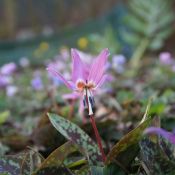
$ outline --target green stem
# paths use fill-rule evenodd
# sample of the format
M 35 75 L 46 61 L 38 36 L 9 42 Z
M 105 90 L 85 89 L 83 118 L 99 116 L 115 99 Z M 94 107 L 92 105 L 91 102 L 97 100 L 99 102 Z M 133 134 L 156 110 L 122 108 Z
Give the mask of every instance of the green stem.
M 140 65 L 140 60 L 144 54 L 148 46 L 149 42 L 150 41 L 146 38 L 142 40 L 140 44 L 137 48 L 132 57 L 131 56 L 130 65 L 133 70 L 134 68 L 134 70 L 136 73 Z
M 87 163 L 87 160 L 86 159 L 83 159 L 79 160 L 75 162 L 71 163 L 66 166 L 69 168 L 74 168 L 80 166 L 81 166 Z

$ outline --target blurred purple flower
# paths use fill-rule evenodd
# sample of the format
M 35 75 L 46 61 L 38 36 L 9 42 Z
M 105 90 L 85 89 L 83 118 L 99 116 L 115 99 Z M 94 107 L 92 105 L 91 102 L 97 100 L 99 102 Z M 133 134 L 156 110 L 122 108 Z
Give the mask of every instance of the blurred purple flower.
M 8 85 L 12 82 L 12 78 L 8 76 L 2 75 L 0 75 L 0 89 L 2 87 L 6 87 Z
M 12 97 L 18 92 L 18 88 L 16 86 L 10 85 L 11 86 L 7 86 L 6 89 L 6 94 L 8 97 Z
M 70 56 L 69 52 L 67 48 L 61 48 L 60 51 L 61 56 L 66 62 Z
M 126 63 L 126 57 L 125 59 L 124 55 L 114 55 L 112 59 L 112 62 L 118 64 L 122 65 Z
M 48 74 L 48 78 L 51 80 L 52 84 L 52 85 L 57 87 L 61 85 L 62 84 L 64 83 L 56 77 L 50 74 Z
M 56 67 L 58 71 L 62 71 L 65 70 L 66 66 L 66 63 L 59 60 L 55 61 L 54 61 L 48 64 L 48 67 Z
M 109 55 L 109 53 L 108 49 L 104 49 L 100 54 L 93 62 L 90 66 L 88 66 L 81 60 L 79 55 L 76 49 L 72 49 L 71 51 L 73 63 L 72 73 L 71 77 L 71 81 L 66 80 L 60 73 L 58 73 L 54 67 L 49 67 L 46 69 L 58 78 L 58 79 L 62 80 L 65 85 L 75 93 L 77 93 L 78 92 L 83 99 L 84 105 L 90 106 L 89 107 L 89 115 L 93 114 L 92 108 L 94 104 L 93 97 L 94 92 L 97 88 L 101 87 L 103 83 L 107 80 L 108 76 L 104 75 L 105 67 L 106 62 Z M 88 97 L 88 104 L 86 104 L 85 98 Z
M 0 71 L 2 75 L 10 75 L 16 71 L 17 67 L 15 63 L 11 62 L 11 63 L 6 64 L 1 67 Z
M 33 89 L 38 90 L 42 90 L 44 88 L 42 80 L 40 76 L 35 76 L 31 81 L 31 85 Z
M 155 127 L 151 127 L 147 128 L 144 132 L 146 134 L 152 134 L 152 133 L 160 135 L 169 141 L 170 143 L 175 144 L 175 133 L 173 132 L 169 132 L 161 128 Z
M 161 64 L 169 65 L 172 64 L 173 60 L 173 59 L 170 53 L 168 52 L 162 52 L 161 54 L 160 52 L 159 59 Z
M 122 55 L 114 55 L 112 59 L 112 66 L 116 72 L 121 73 L 124 71 L 124 65 L 126 62 L 126 58 Z
M 108 61 L 105 66 L 105 70 L 107 71 L 108 70 L 112 67 L 112 64 Z
M 29 59 L 26 57 L 22 57 L 19 62 L 20 66 L 26 68 L 24 67 L 28 67 L 30 64 Z

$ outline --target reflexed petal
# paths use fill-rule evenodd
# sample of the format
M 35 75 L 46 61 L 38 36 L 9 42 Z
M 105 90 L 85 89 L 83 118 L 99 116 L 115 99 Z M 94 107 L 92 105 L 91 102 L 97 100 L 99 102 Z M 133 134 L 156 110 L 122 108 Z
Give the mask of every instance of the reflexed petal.
M 147 128 L 144 133 L 147 134 L 155 133 L 156 134 L 160 135 L 168 140 L 173 144 L 175 144 L 175 135 L 172 133 L 165 130 L 161 128 L 153 127 L 149 127 L 151 128 Z
M 89 74 L 88 81 L 92 81 L 97 84 L 101 79 L 103 75 L 105 69 L 105 65 L 108 57 L 109 56 L 109 52 L 107 48 L 105 49 L 104 49 L 94 61 L 90 69 Z
M 73 88 L 73 84 L 69 83 L 69 81 L 68 81 L 59 73 L 53 68 L 52 67 L 48 67 L 47 69 L 52 75 L 56 76 L 59 80 L 63 81 L 63 82 L 68 88 L 73 89 L 74 87 Z
M 71 49 L 71 53 L 73 62 L 72 71 L 72 81 L 75 83 L 78 79 L 82 79 L 82 80 L 86 81 L 87 75 L 87 69 L 84 63 L 82 62 L 78 53 L 76 50 L 77 49 Z

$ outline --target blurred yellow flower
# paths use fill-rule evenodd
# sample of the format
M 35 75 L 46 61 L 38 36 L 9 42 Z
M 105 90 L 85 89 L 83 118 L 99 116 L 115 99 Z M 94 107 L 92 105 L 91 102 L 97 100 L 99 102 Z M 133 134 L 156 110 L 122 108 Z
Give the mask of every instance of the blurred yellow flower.
M 49 44 L 46 42 L 41 42 L 39 48 L 41 51 L 47 51 L 49 48 Z
M 43 41 L 44 42 L 41 42 L 36 50 L 35 49 L 33 53 L 36 58 L 40 58 L 47 50 L 48 52 L 49 46 L 49 44 L 48 43 Z
M 79 48 L 83 49 L 87 48 L 88 44 L 88 42 L 87 38 L 83 37 L 82 37 L 80 38 L 79 38 L 77 43 L 79 47 Z

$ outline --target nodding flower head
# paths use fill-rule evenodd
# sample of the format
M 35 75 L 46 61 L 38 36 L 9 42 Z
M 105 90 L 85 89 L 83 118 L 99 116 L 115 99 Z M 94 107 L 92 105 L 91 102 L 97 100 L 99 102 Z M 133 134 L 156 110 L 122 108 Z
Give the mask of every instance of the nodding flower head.
M 71 49 L 72 63 L 72 72 L 71 79 L 70 81 L 65 79 L 60 73 L 56 71 L 56 68 L 52 67 L 48 67 L 47 70 L 57 77 L 59 79 L 70 89 L 74 91 L 74 93 L 78 93 L 79 95 L 83 97 L 84 106 L 87 106 L 89 109 L 89 115 L 93 114 L 92 107 L 93 109 L 94 104 L 94 100 L 93 95 L 96 90 L 100 87 L 101 87 L 103 83 L 107 80 L 108 76 L 104 74 L 105 68 L 105 64 L 106 64 L 109 53 L 108 49 L 104 49 L 91 64 L 83 63 L 76 49 Z

